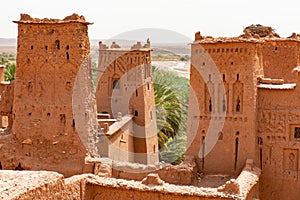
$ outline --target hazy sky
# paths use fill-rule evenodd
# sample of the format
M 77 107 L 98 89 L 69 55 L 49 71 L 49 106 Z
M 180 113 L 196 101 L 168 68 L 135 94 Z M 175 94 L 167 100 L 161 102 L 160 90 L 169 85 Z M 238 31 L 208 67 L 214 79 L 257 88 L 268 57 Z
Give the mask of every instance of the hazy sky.
M 284 37 L 290 36 L 292 32 L 300 33 L 300 1 L 292 0 L 279 1 L 253 0 L 205 0 L 150 0 L 146 1 L 142 0 L 106 0 L 108 1 L 85 0 L 7 0 L 1 3 L 0 38 L 15 38 L 17 35 L 17 25 L 11 22 L 20 18 L 20 13 L 26 13 L 38 18 L 62 18 L 75 12 L 85 16 L 86 20 L 95 23 L 89 27 L 89 36 L 93 39 L 107 39 L 124 32 L 142 28 L 159 28 L 168 29 L 185 35 L 190 38 L 193 38 L 196 31 L 201 31 L 202 35 L 223 36 L 236 36 L 241 34 L 244 27 L 253 24 L 259 24 L 271 26 L 276 29 L 277 33 Z

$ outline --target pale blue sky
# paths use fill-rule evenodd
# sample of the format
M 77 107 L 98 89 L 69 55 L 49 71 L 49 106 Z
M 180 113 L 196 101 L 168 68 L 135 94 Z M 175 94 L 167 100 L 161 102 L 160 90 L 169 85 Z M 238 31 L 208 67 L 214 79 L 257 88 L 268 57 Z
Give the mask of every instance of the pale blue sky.
M 15 38 L 17 35 L 17 25 L 11 22 L 20 18 L 20 13 L 25 13 L 29 14 L 33 17 L 44 18 L 62 18 L 75 12 L 81 15 L 84 15 L 87 20 L 95 23 L 89 27 L 89 32 L 90 38 L 95 39 L 102 38 L 107 39 L 121 33 L 135 29 L 146 28 L 160 28 L 172 30 L 185 35 L 190 38 L 193 38 L 196 31 L 201 31 L 202 34 L 216 36 L 236 36 L 241 34 L 243 27 L 253 24 L 269 25 L 276 29 L 277 33 L 284 37 L 290 36 L 292 32 L 300 33 L 300 1 L 293 0 L 275 1 L 251 0 L 253 1 L 231 0 L 150 0 L 146 1 L 140 0 L 110 0 L 106 1 L 84 0 L 49 0 L 45 1 L 41 0 L 7 0 L 2 3 L 0 24 L 1 24 L 0 38 Z

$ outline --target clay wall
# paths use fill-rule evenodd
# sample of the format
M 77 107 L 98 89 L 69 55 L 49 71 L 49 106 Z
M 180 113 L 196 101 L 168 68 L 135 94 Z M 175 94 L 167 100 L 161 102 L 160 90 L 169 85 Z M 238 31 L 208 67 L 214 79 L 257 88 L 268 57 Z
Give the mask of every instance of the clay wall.
M 160 176 L 162 180 L 168 183 L 180 185 L 190 185 L 194 184 L 197 178 L 196 166 L 192 162 L 184 164 L 178 166 L 174 166 L 170 164 L 165 164 L 147 165 L 135 163 L 120 162 L 116 161 L 106 158 L 102 158 L 98 159 L 87 159 L 88 166 L 89 164 L 93 170 L 93 174 L 100 176 L 116 178 L 121 179 L 141 181 L 144 178 L 151 173 L 156 173 Z
M 156 131 L 156 117 L 154 97 L 154 92 L 152 80 L 152 71 L 150 55 L 151 48 L 146 48 L 127 50 L 117 48 L 103 48 L 103 44 L 100 42 L 99 58 L 98 65 L 98 82 L 96 90 L 97 108 L 98 113 L 109 113 L 113 118 L 117 118 L 118 113 L 120 112 L 124 115 L 129 113 L 133 115 L 133 146 L 135 154 L 134 157 L 134 161 L 140 163 L 153 163 L 158 161 L 158 148 Z M 117 44 L 111 46 L 115 47 Z
M 110 126 L 109 125 L 109 130 L 101 136 L 99 143 L 97 145 L 101 153 L 101 157 L 107 157 L 117 161 L 132 162 L 134 162 L 134 156 L 133 135 L 132 116 L 128 115 L 122 117 L 122 120 L 116 122 Z
M 147 175 L 139 181 L 126 180 L 111 178 L 109 176 L 101 177 L 89 174 L 76 175 L 65 179 L 62 175 L 56 172 L 36 171 L 10 171 L 4 170 L 0 171 L 0 180 L 1 186 L 0 198 L 9 200 L 46 199 L 71 199 L 75 200 L 92 199 L 133 199 L 183 199 L 235 199 L 246 200 L 259 197 L 253 190 L 258 184 L 260 170 L 250 165 L 246 165 L 246 167 L 241 174 L 236 180 L 231 180 L 222 186 L 217 188 L 211 188 L 188 186 L 183 186 L 173 185 L 161 180 L 159 175 L 151 173 Z
M 191 55 L 192 62 L 190 80 L 191 92 L 196 95 L 190 97 L 189 107 L 188 128 L 188 147 L 187 154 L 197 157 L 198 170 L 205 173 L 213 174 L 217 173 L 228 174 L 239 174 L 247 158 L 251 158 L 255 160 L 257 156 L 256 128 L 256 98 L 257 92 L 256 87 L 257 77 L 262 75 L 263 71 L 261 65 L 261 46 L 259 42 L 246 42 L 227 40 L 222 40 L 219 42 L 212 42 L 208 39 L 192 44 Z
M 299 99 L 298 99 L 300 91 L 298 82 L 296 88 L 295 85 L 281 85 L 261 84 L 258 93 L 258 97 L 259 103 L 257 120 L 259 121 L 257 130 L 259 138 L 258 142 L 260 145 L 260 164 L 263 170 L 261 180 L 260 188 L 261 198 L 265 200 L 287 199 L 294 200 L 299 199 L 300 193 L 298 189 L 300 187 L 299 176 L 299 155 L 300 143 L 298 131 L 300 126 L 299 122 L 300 120 Z M 296 71 L 293 75 L 297 78 Z
M 263 45 L 262 50 L 264 73 L 264 77 L 277 79 L 279 78 L 283 79 L 287 83 L 291 83 L 296 81 L 296 77 L 293 72 L 293 68 L 299 66 L 300 60 L 299 54 L 300 52 L 300 41 L 295 39 L 266 39 Z
M 96 113 L 93 106 L 95 103 L 93 96 L 84 93 L 91 93 L 93 89 L 89 56 L 90 51 L 87 25 L 90 24 L 81 17 L 75 14 L 62 20 L 38 19 L 32 18 L 28 15 L 22 14 L 20 20 L 15 22 L 18 24 L 18 47 L 16 79 L 14 82 L 13 103 L 13 125 L 12 130 L 13 140 L 2 143 L 0 162 L 1 162 L 4 169 L 14 169 L 18 167 L 25 169 L 32 169 L 39 170 L 44 169 L 56 171 L 68 176 L 82 172 L 84 165 L 84 159 L 89 147 L 87 142 L 95 132 L 96 118 Z M 84 132 L 84 136 L 80 139 L 80 133 Z M 12 150 L 11 145 L 15 146 Z

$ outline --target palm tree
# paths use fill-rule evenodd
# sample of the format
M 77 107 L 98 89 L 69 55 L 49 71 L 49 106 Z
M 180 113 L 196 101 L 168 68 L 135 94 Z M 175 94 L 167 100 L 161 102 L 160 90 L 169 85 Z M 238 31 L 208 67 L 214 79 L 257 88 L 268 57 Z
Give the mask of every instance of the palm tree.
M 13 81 L 15 79 L 16 65 L 17 64 L 13 63 L 11 64 L 7 64 L 7 65 L 4 71 L 4 77 L 5 81 Z
M 153 70 L 153 77 L 155 96 L 156 110 L 158 133 L 158 138 L 159 148 L 167 148 L 166 144 L 170 139 L 174 139 L 178 133 L 179 130 L 182 123 L 182 108 L 181 103 L 177 95 L 179 93 L 172 88 L 171 84 L 165 76 L 164 72 L 154 67 Z

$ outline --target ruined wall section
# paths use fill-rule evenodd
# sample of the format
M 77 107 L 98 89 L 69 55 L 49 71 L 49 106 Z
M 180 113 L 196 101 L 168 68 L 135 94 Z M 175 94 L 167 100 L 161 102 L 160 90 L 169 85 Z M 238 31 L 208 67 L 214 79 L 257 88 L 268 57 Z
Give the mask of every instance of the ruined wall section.
M 287 83 L 292 83 L 296 81 L 296 77 L 293 72 L 293 69 L 300 64 L 300 39 L 265 39 L 262 49 L 263 61 L 264 71 L 264 75 L 266 78 L 283 79 Z
M 21 15 L 21 20 L 17 21 L 18 25 L 18 49 L 16 79 L 14 85 L 13 120 L 13 134 L 16 142 L 15 149 L 16 159 L 14 162 L 15 165 L 21 164 L 22 168 L 39 170 L 44 169 L 56 171 L 62 173 L 66 176 L 81 173 L 84 165 L 84 158 L 87 153 L 87 149 L 80 140 L 76 126 L 77 121 L 74 118 L 72 98 L 76 77 L 82 66 L 86 64 L 90 51 L 87 25 L 91 23 L 86 22 L 83 17 L 74 14 L 62 20 L 45 19 L 41 20 L 32 18 L 28 15 Z M 5 168 L 13 167 L 11 163 L 4 163 Z M 91 134 L 91 131 L 87 130 L 86 135 Z M 87 77 L 86 81 L 93 81 Z
M 189 108 L 188 129 L 188 150 L 186 154 L 196 156 L 199 171 L 211 174 L 217 173 L 234 174 L 238 174 L 241 170 L 247 158 L 254 159 L 257 164 L 257 140 L 255 128 L 256 126 L 256 113 L 257 77 L 262 76 L 263 72 L 261 63 L 262 59 L 261 54 L 261 45 L 259 41 L 242 41 L 238 39 L 212 39 L 209 38 L 197 41 L 192 44 L 192 54 L 191 77 L 190 79 L 191 87 L 195 94 L 195 98 L 190 98 Z M 224 121 L 223 129 L 219 130 L 211 124 L 213 122 L 221 126 Z M 216 143 L 211 150 L 207 147 L 214 142 Z M 198 127 L 197 132 L 192 132 L 191 130 L 195 131 L 195 127 Z M 199 110 L 200 115 L 194 111 Z

